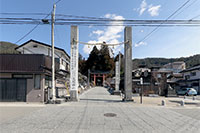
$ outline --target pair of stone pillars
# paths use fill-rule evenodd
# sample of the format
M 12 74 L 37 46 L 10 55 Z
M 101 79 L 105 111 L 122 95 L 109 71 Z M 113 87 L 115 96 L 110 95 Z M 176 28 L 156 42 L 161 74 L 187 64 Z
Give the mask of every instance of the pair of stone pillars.
M 125 73 L 124 82 L 124 96 L 123 101 L 132 101 L 132 27 L 125 27 L 124 34 L 124 42 L 126 42 L 124 49 L 124 53 L 125 69 L 124 75 Z M 70 40 L 71 48 L 70 67 L 70 96 L 72 101 L 77 101 L 79 100 L 78 95 L 78 27 L 76 26 L 71 26 L 71 42 Z

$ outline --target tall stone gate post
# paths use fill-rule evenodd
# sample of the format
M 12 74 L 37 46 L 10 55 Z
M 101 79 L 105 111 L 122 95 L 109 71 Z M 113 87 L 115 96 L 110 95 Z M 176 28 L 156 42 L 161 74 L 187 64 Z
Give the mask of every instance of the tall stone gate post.
M 125 73 L 124 82 L 125 96 L 123 100 L 126 101 L 132 101 L 132 27 L 125 27 L 124 34 L 124 42 L 127 42 L 128 40 L 128 43 L 126 43 L 124 48 L 125 60 L 125 71 L 124 69 Z
M 71 38 L 70 42 L 71 46 L 71 50 L 70 67 L 70 98 L 72 101 L 76 101 L 80 100 L 78 98 L 78 41 L 77 43 L 78 39 L 78 27 L 76 26 L 71 26 Z

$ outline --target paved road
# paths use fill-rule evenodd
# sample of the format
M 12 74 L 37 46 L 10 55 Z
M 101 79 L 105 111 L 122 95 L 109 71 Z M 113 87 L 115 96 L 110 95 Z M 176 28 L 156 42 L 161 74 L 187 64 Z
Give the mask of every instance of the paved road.
M 200 132 L 200 117 L 195 117 L 195 115 L 200 115 L 200 109 L 198 108 L 189 109 L 184 107 L 175 108 L 171 108 L 158 106 L 140 106 L 131 102 L 132 103 L 127 103 L 121 102 L 120 96 L 110 96 L 106 89 L 101 87 L 96 87 L 81 95 L 80 98 L 80 102 L 70 102 L 59 105 L 49 105 L 43 108 L 37 110 L 25 116 L 1 123 L 0 128 L 1 132 L 21 132 L 19 133 L 28 132 L 76 132 L 89 132 L 93 133 L 98 132 L 110 132 L 114 133 L 121 132 L 149 132 L 167 132 L 165 133 L 174 132 L 187 132 L 191 133 L 196 132 L 196 133 Z M 115 116 L 113 117 L 108 117 L 104 115 L 108 113 L 113 113 L 107 116 Z M 191 112 L 194 115 L 187 115 Z

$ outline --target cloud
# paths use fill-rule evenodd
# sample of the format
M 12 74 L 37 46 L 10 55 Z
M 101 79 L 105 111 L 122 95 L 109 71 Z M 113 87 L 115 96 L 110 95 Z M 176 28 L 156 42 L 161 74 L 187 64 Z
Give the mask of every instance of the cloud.
M 132 10 L 139 12 L 140 17 L 146 10 L 147 10 L 150 15 L 153 16 L 158 16 L 159 15 L 159 11 L 161 7 L 161 5 L 159 5 L 153 6 L 152 4 L 148 5 L 146 1 L 147 0 L 143 0 L 141 3 L 139 8 L 135 8 Z
M 140 3 L 139 14 L 142 15 L 143 14 L 147 7 L 147 4 L 145 0 L 143 0 L 141 4 Z
M 138 42 L 140 43 L 136 43 L 135 46 L 136 47 L 142 46 L 143 45 L 147 45 L 147 43 L 145 42 Z
M 84 53 L 89 54 L 90 54 L 90 53 L 92 50 L 94 46 L 95 45 L 84 45 L 83 50 Z M 87 43 L 94 44 L 99 43 L 97 41 L 93 40 L 92 40 Z M 99 45 L 96 46 L 99 50 L 101 46 Z
M 121 22 L 117 22 L 117 25 L 118 24 L 123 26 L 114 26 L 116 23 L 116 22 L 111 22 L 108 24 L 112 26 L 109 26 L 102 30 L 98 30 L 92 31 L 93 32 L 89 34 L 91 35 L 99 35 L 94 37 L 96 37 L 96 39 L 88 42 L 89 43 L 100 43 L 105 42 L 109 44 L 114 43 L 114 44 L 119 43 L 119 42 L 118 38 L 119 39 L 122 37 L 121 34 L 122 33 L 124 29 L 123 22 L 119 21 Z M 108 18 L 118 20 L 122 20 L 126 19 L 122 16 L 121 16 L 114 14 L 107 14 L 103 16 L 106 18 Z M 90 46 L 90 47 L 89 49 L 87 45 L 86 44 L 83 48 L 83 52 L 87 54 L 89 54 L 91 51 L 93 47 L 94 46 Z M 119 52 L 123 47 L 121 46 L 115 46 L 113 50 L 114 55 L 115 54 Z M 112 51 L 111 49 L 110 52 L 110 56 L 112 52 Z M 109 47 L 112 48 L 114 47 Z
M 158 5 L 156 6 L 150 5 L 148 11 L 148 13 L 152 16 L 158 16 L 159 14 L 159 10 L 161 6 L 162 5 Z
M 101 30 L 97 30 L 92 32 L 94 34 L 100 35 L 104 33 L 105 32 Z

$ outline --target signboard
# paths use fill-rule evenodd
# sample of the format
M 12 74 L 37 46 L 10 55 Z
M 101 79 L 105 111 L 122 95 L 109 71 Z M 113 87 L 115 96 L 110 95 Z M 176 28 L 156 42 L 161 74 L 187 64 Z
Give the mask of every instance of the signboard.
M 71 51 L 70 66 L 70 90 L 78 90 L 78 44 L 74 42 L 73 42 L 71 46 Z
M 141 76 L 140 80 L 140 84 L 143 84 L 143 78 Z

